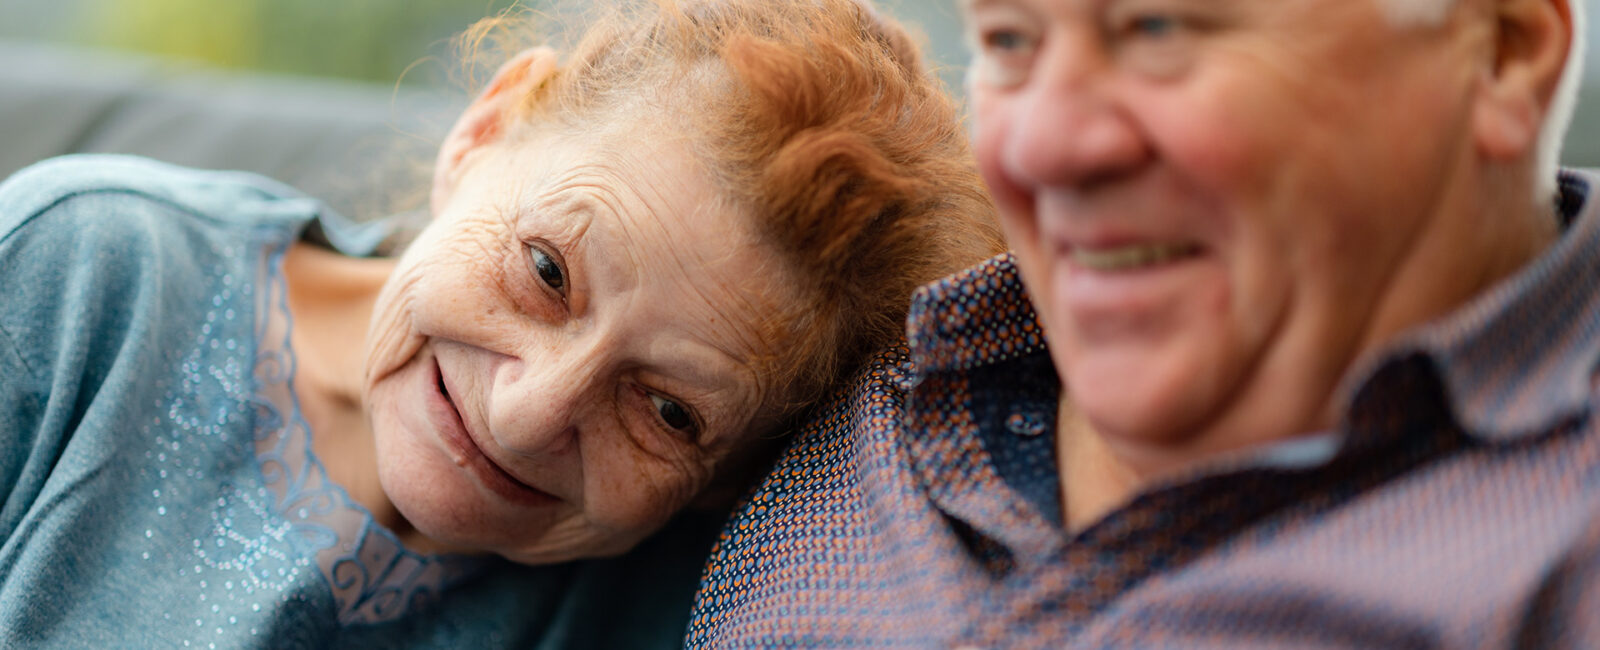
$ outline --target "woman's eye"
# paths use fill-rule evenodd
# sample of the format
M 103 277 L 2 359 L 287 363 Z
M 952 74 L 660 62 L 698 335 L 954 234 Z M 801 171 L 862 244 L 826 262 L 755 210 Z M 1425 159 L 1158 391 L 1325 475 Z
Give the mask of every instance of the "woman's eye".
M 527 245 L 530 267 L 535 275 L 549 287 L 564 295 L 566 280 L 564 272 L 554 258 L 539 247 L 532 245 Z
M 697 427 L 693 418 L 687 409 L 675 401 L 652 394 L 649 396 L 658 416 L 667 426 L 692 438 L 696 431 Z

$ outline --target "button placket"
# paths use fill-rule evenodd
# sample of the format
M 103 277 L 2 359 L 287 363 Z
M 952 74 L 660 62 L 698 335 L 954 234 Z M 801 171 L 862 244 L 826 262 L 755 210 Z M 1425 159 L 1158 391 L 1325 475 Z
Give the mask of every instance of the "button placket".
M 1048 431 L 1048 425 L 1045 420 L 1040 414 L 1029 411 L 1015 412 L 1007 418 L 1005 425 L 1008 430 L 1016 435 L 1028 438 L 1038 437 Z

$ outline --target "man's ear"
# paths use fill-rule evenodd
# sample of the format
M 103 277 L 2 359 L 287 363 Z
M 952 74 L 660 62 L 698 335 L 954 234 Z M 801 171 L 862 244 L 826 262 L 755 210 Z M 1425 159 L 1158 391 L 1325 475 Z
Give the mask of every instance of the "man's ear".
M 1568 0 L 1494 0 L 1494 48 L 1491 66 L 1484 71 L 1473 116 L 1476 138 L 1480 151 L 1490 159 L 1511 160 L 1535 155 L 1541 128 L 1552 105 L 1574 37 L 1572 11 Z
M 437 215 L 448 202 L 468 164 L 468 155 L 503 137 L 511 119 L 517 115 L 516 108 L 527 100 L 528 96 L 549 80 L 557 68 L 557 55 L 552 49 L 540 47 L 523 51 L 502 65 L 497 71 L 486 88 L 461 115 L 443 142 L 435 165 L 431 197 L 432 212 Z

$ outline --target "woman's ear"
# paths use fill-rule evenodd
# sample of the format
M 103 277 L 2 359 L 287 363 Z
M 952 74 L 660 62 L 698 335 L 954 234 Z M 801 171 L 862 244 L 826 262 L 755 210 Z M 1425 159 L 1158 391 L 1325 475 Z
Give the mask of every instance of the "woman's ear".
M 502 137 L 518 106 L 535 90 L 549 80 L 557 68 L 557 55 L 552 49 L 540 47 L 522 51 L 499 68 L 484 91 L 463 112 L 443 142 L 435 165 L 431 198 L 433 213 L 437 215 L 448 202 L 467 167 L 469 155 Z
M 1492 158 L 1511 159 L 1534 154 L 1542 127 L 1553 105 L 1568 53 L 1574 42 L 1574 24 L 1568 0 L 1495 0 L 1496 19 L 1493 66 L 1485 71 L 1474 116 L 1474 125 L 1480 150 Z

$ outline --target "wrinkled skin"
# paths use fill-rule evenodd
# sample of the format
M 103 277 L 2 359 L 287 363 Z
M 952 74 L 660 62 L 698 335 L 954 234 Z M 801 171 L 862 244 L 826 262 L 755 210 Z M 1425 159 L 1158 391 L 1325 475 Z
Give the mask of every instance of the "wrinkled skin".
M 469 168 L 420 238 L 408 249 L 379 296 L 369 336 L 366 394 L 383 491 L 417 532 L 443 549 L 497 553 L 516 561 L 538 563 L 623 552 L 664 522 L 706 486 L 720 461 L 769 414 L 761 360 L 770 356 L 774 342 L 761 339 L 761 318 L 779 301 L 791 299 L 764 246 L 756 242 L 743 215 L 724 208 L 683 142 L 651 142 L 638 133 L 607 136 L 506 138 L 473 151 Z
M 1063 459 L 1087 448 L 1137 481 L 1242 447 L 1334 427 L 1341 382 L 1362 357 L 1407 328 L 1449 311 L 1529 260 L 1553 235 L 1548 203 L 1535 198 L 1530 181 L 1540 102 L 1548 102 L 1565 52 L 1557 3 L 1522 2 L 1515 20 L 1494 13 L 1512 3 L 1465 0 L 1439 25 L 1391 26 L 1374 3 L 1360 0 L 974 0 L 965 7 L 976 54 L 969 81 L 975 116 L 975 149 L 1076 414 L 1094 430 L 1094 443 L 1063 451 Z M 1496 40 L 1507 30 L 1525 30 L 1526 40 Z

